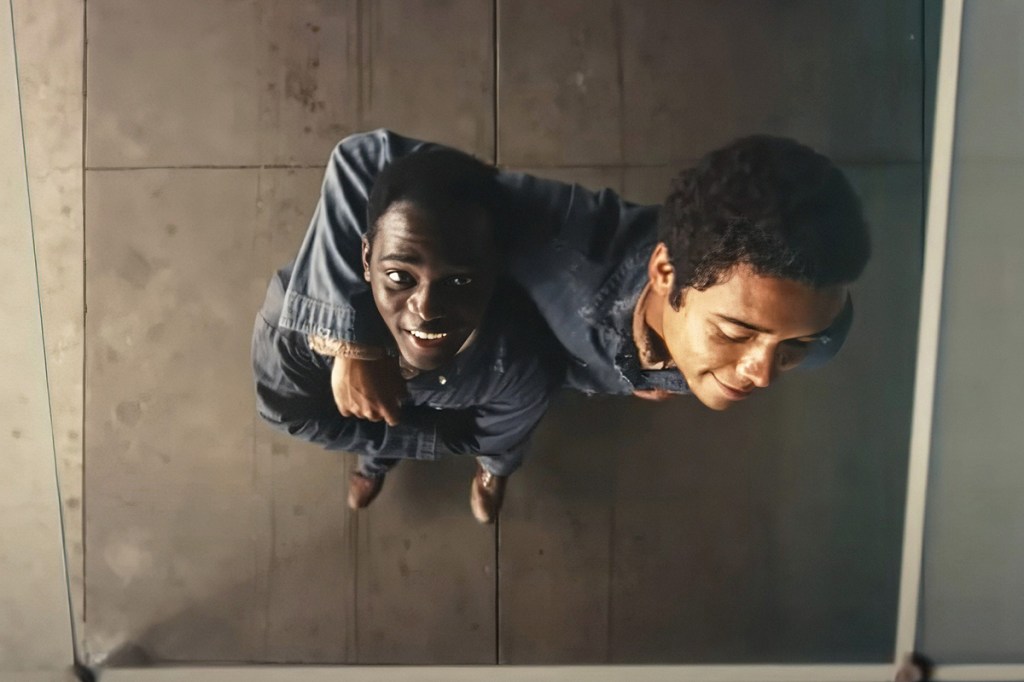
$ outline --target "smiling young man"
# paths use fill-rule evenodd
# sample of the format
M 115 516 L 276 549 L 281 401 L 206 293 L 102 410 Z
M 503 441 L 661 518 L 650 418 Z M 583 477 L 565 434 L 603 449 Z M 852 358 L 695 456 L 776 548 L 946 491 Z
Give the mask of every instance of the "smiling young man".
M 637 206 L 607 190 L 595 193 L 580 187 L 511 172 L 498 174 L 514 209 L 505 224 L 512 246 L 505 262 L 511 277 L 526 290 L 568 355 L 567 385 L 587 393 L 630 394 L 654 400 L 690 392 L 711 409 L 724 409 L 770 385 L 779 374 L 799 366 L 812 367 L 832 358 L 842 344 L 852 321 L 852 305 L 846 288 L 863 270 L 871 249 L 859 201 L 845 177 L 828 159 L 789 139 L 752 135 L 713 152 L 677 177 L 664 206 Z M 280 325 L 312 335 L 324 352 L 338 355 L 331 381 L 340 412 L 397 423 L 397 395 L 392 389 L 395 364 L 375 359 L 374 311 L 357 300 L 363 284 L 350 275 L 351 249 L 364 231 L 365 189 L 375 175 L 395 159 L 430 145 L 382 130 L 346 138 L 333 152 L 321 198 L 290 281 Z
M 529 437 L 547 407 L 549 394 L 561 378 L 561 354 L 530 302 L 500 278 L 502 243 L 497 225 L 506 209 L 494 169 L 454 150 L 421 150 L 390 165 L 375 181 L 368 203 L 368 220 L 373 227 L 361 242 L 360 270 L 390 341 L 384 347 L 401 371 L 394 392 L 402 394 L 401 423 L 389 425 L 338 414 L 331 391 L 332 360 L 306 335 L 280 328 L 277 324 L 292 268 L 284 268 L 272 281 L 254 331 L 253 360 L 259 414 L 273 426 L 307 441 L 359 454 L 359 465 L 350 478 L 348 503 L 354 510 L 369 505 L 381 490 L 385 475 L 401 458 L 436 459 L 442 451 L 477 455 L 477 471 L 471 486 L 471 508 L 478 521 L 491 523 L 500 509 L 506 478 L 520 466 Z
M 722 410 L 770 385 L 778 375 L 810 360 L 818 363 L 836 353 L 848 330 L 851 313 L 847 285 L 860 275 L 871 250 L 859 202 L 845 178 L 826 158 L 790 140 L 759 136 L 744 139 L 708 155 L 699 165 L 680 174 L 658 218 L 658 241 L 648 260 L 647 280 L 635 306 L 633 334 L 644 366 L 660 362 L 677 367 L 691 392 L 708 407 Z

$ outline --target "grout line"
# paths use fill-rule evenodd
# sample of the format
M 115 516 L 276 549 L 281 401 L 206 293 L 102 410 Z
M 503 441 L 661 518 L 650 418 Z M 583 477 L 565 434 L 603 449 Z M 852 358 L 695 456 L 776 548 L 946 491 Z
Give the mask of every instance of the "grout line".
M 492 157 L 494 166 L 498 166 L 500 157 L 499 150 L 499 127 L 500 123 L 499 92 L 499 0 L 493 0 L 491 4 L 492 12 Z M 494 664 L 501 665 L 501 582 L 500 578 L 501 562 L 501 516 L 499 512 L 495 521 L 494 536 L 494 648 Z
M 495 658 L 494 662 L 497 666 L 501 664 L 501 599 L 500 563 L 501 525 L 500 511 L 495 519 L 494 540 L 494 579 L 495 587 L 494 591 L 495 595 L 494 603 L 495 615 Z
M 619 158 L 625 165 L 626 155 L 626 130 L 625 115 L 626 109 L 624 63 L 623 32 L 624 21 L 622 4 L 616 2 L 612 8 L 612 20 L 614 35 L 616 59 L 616 81 L 618 92 L 618 144 Z M 620 184 L 625 184 L 624 176 Z
M 497 166 L 500 162 L 499 145 L 500 105 L 499 90 L 499 0 L 493 0 L 492 5 L 492 95 L 493 150 L 492 154 L 494 166 Z
M 201 164 L 193 165 L 161 165 L 139 166 L 100 166 L 92 167 L 83 165 L 85 171 L 93 172 L 114 171 L 159 170 L 273 170 L 281 169 L 288 170 L 322 169 L 324 164 L 268 164 L 234 165 Z
M 614 647 L 613 636 L 613 609 L 615 556 L 616 494 L 615 475 L 613 471 L 610 484 L 608 516 L 608 552 L 606 598 L 606 638 L 605 663 L 611 665 L 614 659 L 613 654 Z
M 583 169 L 592 170 L 608 169 L 612 170 L 627 169 L 663 169 L 667 167 L 681 169 L 695 164 L 700 161 L 699 157 L 675 159 L 661 163 L 606 163 L 550 164 L 526 162 L 512 162 L 498 165 L 504 168 L 523 168 L 540 171 L 547 170 L 576 170 Z M 838 167 L 864 167 L 883 166 L 888 168 L 895 167 L 920 167 L 924 161 L 920 159 L 845 159 L 834 157 L 829 157 Z
M 323 170 L 323 164 L 267 164 L 233 165 L 201 164 L 185 165 L 113 166 L 84 166 L 85 143 L 83 139 L 83 170 L 89 172 L 166 170 Z M 635 163 L 609 164 L 605 163 L 593 164 L 549 164 L 515 163 L 501 165 L 496 151 L 494 157 L 496 166 L 508 168 L 527 168 L 535 170 L 620 169 L 661 169 L 674 166 L 683 167 L 694 163 L 699 159 L 683 159 L 662 163 L 647 164 Z M 922 160 L 852 160 L 832 159 L 837 165 L 851 167 L 876 166 L 921 166 Z M 498 137 L 496 133 L 493 141 L 497 144 Z M 495 121 L 496 131 L 498 118 L 495 113 Z
M 361 636 L 361 631 L 359 626 L 360 616 L 359 584 L 360 574 L 359 570 L 361 557 L 359 551 L 362 546 L 361 540 L 364 530 L 366 538 L 370 536 L 369 520 L 368 515 L 363 515 L 364 523 L 360 523 L 360 517 L 358 513 L 351 513 L 347 510 L 345 511 L 352 523 L 352 539 L 356 551 L 352 554 L 353 560 L 353 578 L 352 587 L 353 605 L 352 609 L 353 619 L 354 658 L 349 659 L 357 662 L 361 660 Z
M 82 154 L 81 158 L 82 168 L 81 181 L 82 237 L 82 292 L 81 296 L 82 314 L 82 385 L 81 404 L 82 408 L 79 440 L 81 456 L 81 526 L 82 548 L 82 621 L 83 625 L 82 644 L 84 649 L 87 612 L 87 581 L 86 572 L 88 549 L 86 538 L 86 517 L 88 506 L 88 499 L 86 493 L 86 434 L 87 310 L 86 213 L 87 119 L 88 84 L 87 80 L 88 66 L 88 0 L 82 0 L 82 89 L 81 93 L 82 101 Z M 80 660 L 85 665 L 88 661 Z

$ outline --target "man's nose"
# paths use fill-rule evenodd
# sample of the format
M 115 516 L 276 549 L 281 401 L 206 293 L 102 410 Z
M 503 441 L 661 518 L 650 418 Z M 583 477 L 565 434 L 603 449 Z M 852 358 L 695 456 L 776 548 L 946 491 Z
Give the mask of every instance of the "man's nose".
M 737 366 L 737 373 L 758 388 L 765 388 L 770 385 L 777 371 L 774 349 L 767 347 L 759 347 L 748 352 L 741 358 Z
M 430 285 L 422 285 L 408 298 L 408 306 L 411 311 L 425 321 L 436 319 L 443 316 L 441 302 L 437 291 Z

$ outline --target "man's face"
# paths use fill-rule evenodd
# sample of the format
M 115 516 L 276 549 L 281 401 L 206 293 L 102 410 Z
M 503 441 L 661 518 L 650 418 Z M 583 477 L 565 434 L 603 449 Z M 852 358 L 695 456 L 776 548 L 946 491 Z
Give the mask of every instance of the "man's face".
M 673 280 L 673 272 L 665 246 L 660 243 L 651 258 L 650 269 L 654 307 L 660 319 L 660 333 L 657 322 L 651 326 L 662 338 L 669 353 L 697 398 L 711 409 L 723 410 L 751 395 L 755 388 L 767 388 L 778 374 L 798 365 L 820 333 L 826 330 L 840 313 L 847 296 L 846 287 L 838 286 L 818 290 L 793 280 L 758 276 L 749 266 L 739 265 L 720 282 L 703 291 L 685 289 L 681 307 L 676 311 L 668 302 Z
M 459 205 L 441 215 L 435 215 L 407 202 L 396 202 L 379 218 L 373 244 L 363 243 L 364 276 L 369 281 L 377 308 L 396 341 L 398 350 L 409 365 L 424 371 L 436 369 L 451 361 L 479 325 L 488 305 L 496 279 L 497 260 L 490 221 L 484 209 L 473 205 Z

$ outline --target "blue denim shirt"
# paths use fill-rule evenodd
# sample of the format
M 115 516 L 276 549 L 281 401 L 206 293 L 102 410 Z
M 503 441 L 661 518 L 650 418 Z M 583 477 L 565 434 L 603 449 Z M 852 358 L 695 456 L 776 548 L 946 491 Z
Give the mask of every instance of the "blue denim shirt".
M 283 268 L 273 277 L 254 327 L 252 354 L 258 413 L 273 427 L 328 449 L 348 451 L 370 456 L 435 460 L 445 450 L 458 454 L 480 454 L 492 456 L 520 456 L 547 407 L 550 395 L 561 379 L 562 353 L 528 300 L 508 286 L 498 288 L 474 341 L 443 368 L 419 374 L 406 383 L 408 394 L 397 426 L 341 416 L 335 405 L 330 380 L 333 359 L 310 350 L 307 334 L 278 327 L 291 267 Z
M 676 393 L 690 392 L 678 370 L 642 371 L 632 335 L 632 313 L 647 279 L 647 263 L 656 243 L 658 206 L 641 206 L 623 200 L 611 190 L 592 192 L 582 187 L 503 170 L 498 177 L 509 196 L 514 212 L 504 224 L 513 245 L 508 264 L 509 274 L 527 293 L 568 354 L 567 386 L 589 393 L 627 394 L 637 390 L 659 388 Z M 359 239 L 367 232 L 366 201 L 375 177 L 391 160 L 431 145 L 383 129 L 348 137 L 334 149 L 328 165 L 319 202 L 289 281 L 280 326 L 327 337 L 380 345 L 388 340 L 362 275 Z M 849 302 L 831 328 L 816 341 L 801 366 L 818 366 L 834 356 L 844 341 L 852 320 L 852 306 Z

